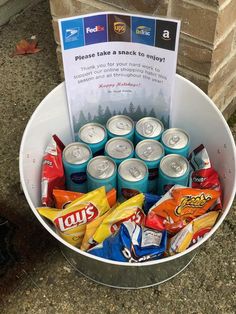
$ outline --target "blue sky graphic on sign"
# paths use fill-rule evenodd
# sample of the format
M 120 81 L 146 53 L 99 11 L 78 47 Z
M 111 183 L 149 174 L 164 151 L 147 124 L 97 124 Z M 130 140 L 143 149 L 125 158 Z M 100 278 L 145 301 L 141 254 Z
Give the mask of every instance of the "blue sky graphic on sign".
M 98 16 L 93 16 L 84 18 L 84 23 L 85 41 L 86 45 L 98 43 L 103 42 L 107 42 L 107 27 L 106 22 L 107 16 L 105 15 L 96 15 Z
M 151 19 L 142 18 L 138 17 L 132 17 L 132 42 L 134 42 L 149 45 L 154 46 L 155 42 L 154 40 L 155 32 L 155 20 Z
M 77 47 L 84 46 L 84 36 L 83 21 L 82 17 L 77 19 L 69 20 L 65 20 L 61 22 L 62 33 L 63 39 L 64 48 L 65 50 L 75 48 Z

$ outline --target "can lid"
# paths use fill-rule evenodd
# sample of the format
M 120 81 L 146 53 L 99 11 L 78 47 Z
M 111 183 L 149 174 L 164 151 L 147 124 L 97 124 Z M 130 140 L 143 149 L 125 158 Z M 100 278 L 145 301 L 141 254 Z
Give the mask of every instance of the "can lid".
M 83 143 L 75 142 L 76 143 L 72 143 L 66 146 L 63 151 L 63 157 L 66 162 L 73 164 L 82 164 L 88 161 L 92 155 L 91 149 L 90 149 L 88 145 Z
M 92 123 L 88 123 L 81 127 L 79 131 L 79 138 L 84 142 L 89 144 L 93 144 L 101 142 L 106 136 L 106 131 L 104 127 L 100 124 L 91 122 Z
M 123 115 L 117 115 L 112 117 L 107 121 L 106 128 L 113 134 L 120 136 L 129 134 L 132 130 L 134 126 L 134 122 L 133 121 L 130 117 Z
M 162 135 L 162 141 L 164 145 L 170 148 L 179 149 L 183 148 L 187 146 L 189 142 L 189 136 L 184 130 L 177 128 L 169 128 L 171 129 L 167 129 Z
M 129 140 L 125 138 L 121 137 L 116 137 L 111 139 L 106 143 L 105 150 L 109 156 L 113 157 L 111 158 L 116 158 L 120 159 L 129 157 L 133 151 L 134 150 L 133 143 Z
M 106 179 L 111 177 L 116 171 L 116 165 L 114 161 L 110 158 L 106 156 L 98 156 L 91 159 L 88 164 L 87 169 L 88 174 L 97 179 Z
M 155 140 L 149 139 L 141 141 L 136 145 L 135 151 L 137 156 L 142 159 L 146 161 L 154 161 L 159 160 L 163 155 L 164 157 L 164 149 L 163 145 L 159 142 Z
M 148 173 L 148 169 L 146 165 L 142 160 L 134 158 L 130 158 L 122 162 L 119 166 L 118 170 L 119 174 L 123 179 L 128 181 L 135 182 L 142 180 L 147 174 Z
M 160 163 L 160 168 L 163 173 L 168 176 L 178 178 L 184 176 L 189 170 L 189 164 L 188 160 L 184 157 L 180 155 L 174 154 L 169 154 L 162 158 L 161 162 Z
M 163 123 L 159 120 L 153 117 L 144 117 L 137 122 L 136 127 L 136 131 L 141 135 L 148 138 L 153 138 L 158 136 L 163 132 L 164 128 L 164 127 Z

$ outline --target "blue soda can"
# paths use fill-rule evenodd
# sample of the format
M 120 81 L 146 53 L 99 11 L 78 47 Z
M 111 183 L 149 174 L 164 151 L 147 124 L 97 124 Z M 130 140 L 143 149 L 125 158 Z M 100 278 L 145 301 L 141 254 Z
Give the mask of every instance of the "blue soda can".
M 162 158 L 161 163 L 160 161 L 159 172 L 157 195 L 162 195 L 166 193 L 172 186 L 176 184 L 184 186 L 188 186 L 190 168 L 188 160 L 184 157 L 180 155 L 174 154 L 169 154 Z
M 119 137 L 123 137 L 129 139 L 132 143 L 134 139 L 134 122 L 130 117 L 123 115 L 117 115 L 112 117 L 107 121 L 106 126 L 109 139 L 110 138 Z
M 135 128 L 135 142 L 136 144 L 140 141 L 147 139 L 160 140 L 162 132 L 164 131 L 164 127 L 163 123 L 159 120 L 153 117 L 144 117 L 137 122 Z
M 114 188 L 116 189 L 117 183 L 117 167 L 115 163 L 110 157 L 104 156 L 99 156 L 92 158 L 89 162 L 87 166 L 88 190 L 89 192 L 102 186 L 105 186 L 107 192 Z
M 148 176 L 148 192 L 151 193 L 156 194 L 157 192 L 158 170 L 158 169 L 161 159 L 164 155 L 164 149 L 163 145 L 159 142 L 155 140 L 153 140 L 147 139 L 149 140 L 144 140 L 139 142 L 136 146 L 135 151 L 135 157 L 140 159 L 144 161 L 148 168 L 149 175 Z
M 67 190 L 74 191 L 82 192 L 83 193 L 87 193 L 87 177 L 86 170 L 88 162 L 92 157 L 92 153 L 90 147 L 83 143 L 75 142 L 67 145 L 63 151 L 63 162 L 66 180 L 66 186 Z
M 190 146 L 190 138 L 186 131 L 183 130 L 179 128 L 170 128 L 163 132 L 161 139 L 161 141 L 163 144 L 165 151 L 166 155 L 169 154 L 177 154 L 181 155 L 185 157 L 188 157 Z
M 115 162 L 117 166 L 124 160 L 128 158 L 132 158 L 134 155 L 134 148 L 133 143 L 129 140 L 125 138 L 120 137 L 116 137 L 111 139 L 106 143 L 105 148 L 105 155 L 106 155 L 112 158 Z
M 81 141 L 87 144 L 90 148 L 94 156 L 95 155 L 100 155 L 104 153 L 104 148 L 107 141 L 107 133 L 106 129 L 103 125 L 96 123 L 91 122 L 86 124 L 80 128 L 78 135 Z
M 127 159 L 120 164 L 118 168 L 118 196 L 120 201 L 126 200 L 140 193 L 146 193 L 148 189 L 148 169 L 144 161 L 134 158 L 129 158 L 131 159 Z

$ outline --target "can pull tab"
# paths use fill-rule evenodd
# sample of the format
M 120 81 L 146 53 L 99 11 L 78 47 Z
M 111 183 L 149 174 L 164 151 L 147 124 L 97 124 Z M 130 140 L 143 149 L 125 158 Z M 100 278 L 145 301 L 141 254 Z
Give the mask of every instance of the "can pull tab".
M 123 130 L 129 130 L 129 124 L 126 122 L 120 121 L 116 123 L 117 128 Z
M 150 146 L 146 147 L 146 148 L 143 152 L 143 156 L 147 158 L 148 157 L 153 153 L 153 148 Z
M 90 138 L 92 138 L 97 134 L 94 128 L 95 127 L 92 127 L 88 129 L 88 134 L 86 135 Z
M 77 148 L 75 149 L 74 149 L 72 153 L 73 157 L 74 157 L 78 160 L 81 160 L 83 157 L 81 148 Z
M 179 163 L 173 162 L 171 164 L 171 168 L 177 173 L 178 173 L 182 172 L 183 168 L 182 167 Z
M 172 147 L 173 146 L 179 142 L 180 138 L 178 135 L 174 135 L 170 138 L 169 143 Z
M 98 163 L 97 170 L 100 177 L 106 176 L 105 175 L 106 173 L 109 168 L 109 162 L 107 161 L 102 161 L 99 165 Z
M 115 147 L 115 151 L 120 152 L 127 151 L 128 147 L 125 145 L 121 144 L 117 144 Z
M 141 174 L 138 168 L 136 167 L 131 167 L 129 170 L 130 174 L 135 178 L 141 177 L 140 176 Z
M 143 125 L 143 133 L 148 136 L 149 136 L 153 134 L 155 130 L 156 129 L 154 125 L 149 122 L 145 122 Z

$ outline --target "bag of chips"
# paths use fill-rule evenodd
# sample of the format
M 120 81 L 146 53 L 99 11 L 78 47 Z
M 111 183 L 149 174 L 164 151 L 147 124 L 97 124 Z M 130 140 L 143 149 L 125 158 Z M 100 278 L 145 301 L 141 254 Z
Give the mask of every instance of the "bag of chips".
M 62 158 L 62 153 L 65 146 L 56 135 L 53 135 L 45 151 L 43 158 L 41 174 L 41 201 L 42 205 L 51 207 L 54 206 L 54 201 L 52 193 L 54 188 L 61 189 L 65 189 L 65 178 L 63 165 Z
M 93 237 L 93 240 L 98 243 L 102 242 L 113 233 L 118 230 L 122 222 L 127 221 L 133 221 L 139 224 L 143 224 L 145 220 L 145 215 L 143 212 L 142 207 L 144 200 L 144 194 L 139 194 L 135 196 L 122 203 L 111 212 L 111 214 L 106 217 L 96 231 Z
M 70 204 L 64 209 L 60 210 L 54 208 L 50 208 L 44 207 L 38 208 L 38 212 L 43 216 L 47 218 L 52 221 L 56 228 L 56 230 L 61 236 L 64 239 L 71 244 L 75 246 L 80 247 L 82 242 L 85 230 L 86 224 L 103 215 L 110 209 L 109 203 L 108 203 L 104 186 L 88 193 L 77 199 Z

